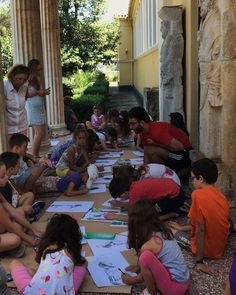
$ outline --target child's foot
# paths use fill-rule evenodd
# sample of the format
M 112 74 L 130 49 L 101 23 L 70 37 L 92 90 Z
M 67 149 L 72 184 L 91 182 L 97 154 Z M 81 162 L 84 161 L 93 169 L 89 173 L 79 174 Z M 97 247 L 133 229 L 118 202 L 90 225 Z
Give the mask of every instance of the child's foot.
M 141 295 L 152 295 L 148 290 L 146 287 L 140 294 Z M 154 295 L 160 295 L 160 293 L 158 292 Z
M 33 210 L 33 214 L 36 215 L 44 208 L 45 204 L 45 202 L 43 201 L 37 201 L 33 203 L 32 206 Z

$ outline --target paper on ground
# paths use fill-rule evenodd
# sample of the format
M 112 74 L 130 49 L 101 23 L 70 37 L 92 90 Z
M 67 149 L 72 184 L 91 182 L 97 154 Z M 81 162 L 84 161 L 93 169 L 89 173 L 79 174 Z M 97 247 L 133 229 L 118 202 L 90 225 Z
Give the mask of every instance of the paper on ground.
M 88 241 L 87 241 L 95 257 L 96 256 L 100 256 L 105 255 L 109 252 L 113 254 L 113 253 L 120 252 L 127 250 L 128 250 L 127 240 L 127 236 L 123 235 L 116 235 L 114 239 L 115 240 L 88 239 Z
M 46 211 L 49 212 L 86 212 L 91 208 L 93 207 L 94 203 L 93 201 L 54 201 Z
M 109 222 L 112 222 L 112 220 L 107 220 L 105 217 L 105 215 L 108 213 L 103 211 L 95 212 L 94 212 L 91 210 L 87 212 L 82 219 L 82 220 L 91 221 Z
M 144 156 L 144 152 L 138 151 L 132 151 L 133 154 L 137 156 L 142 157 Z
M 110 166 L 105 166 L 103 171 L 99 171 L 99 173 L 102 173 L 100 174 L 105 173 L 112 173 L 112 167 Z
M 107 175 L 102 177 L 96 178 L 98 179 L 94 182 L 97 183 L 102 183 L 107 184 L 105 183 L 110 183 L 113 177 L 113 175 Z
M 82 245 L 87 243 L 87 241 L 84 237 L 86 231 L 85 230 L 85 226 L 80 226 L 80 230 L 83 235 L 81 242 Z
M 115 199 L 111 198 L 109 199 L 105 202 L 102 204 L 102 206 L 112 208 L 120 208 L 118 207 L 111 206 L 111 203 L 109 202 L 116 200 L 117 201 L 126 202 L 127 204 L 128 200 L 129 199 L 117 198 Z
M 140 165 L 144 164 L 144 159 L 142 158 L 131 158 L 130 160 L 132 165 Z
M 115 159 L 97 159 L 95 163 L 96 165 L 111 166 L 115 164 L 117 160 Z
M 105 152 L 107 153 L 102 153 L 99 155 L 99 159 L 116 158 L 120 158 L 120 157 L 122 153 L 120 152 Z
M 88 193 L 90 194 L 105 193 L 106 191 L 106 185 L 104 184 L 98 184 L 94 183 Z
M 108 255 L 97 257 L 98 256 L 90 257 L 88 259 L 88 269 L 90 273 L 93 280 L 98 287 L 115 286 L 125 285 L 122 281 L 121 277 L 121 273 L 118 268 L 125 269 L 128 265 L 128 264 L 124 257 L 118 252 L 116 254 L 115 252 L 111 254 L 113 255 Z
M 59 140 L 53 140 L 53 138 L 50 142 L 52 147 L 54 147 L 58 145 L 59 144 Z

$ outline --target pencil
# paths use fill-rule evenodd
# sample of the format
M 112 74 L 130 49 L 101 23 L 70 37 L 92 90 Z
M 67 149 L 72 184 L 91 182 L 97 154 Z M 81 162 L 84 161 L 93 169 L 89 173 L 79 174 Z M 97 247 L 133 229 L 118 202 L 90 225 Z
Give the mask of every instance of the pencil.
M 124 270 L 123 272 L 120 268 L 117 269 L 123 274 L 125 274 Z

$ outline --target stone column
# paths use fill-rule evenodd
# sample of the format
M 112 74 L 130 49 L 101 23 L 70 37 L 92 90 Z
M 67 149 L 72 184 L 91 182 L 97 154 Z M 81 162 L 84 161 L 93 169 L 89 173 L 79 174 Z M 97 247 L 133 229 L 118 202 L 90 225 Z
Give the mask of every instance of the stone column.
M 56 133 L 63 135 L 70 133 L 66 128 L 64 114 L 64 102 L 63 98 L 62 77 L 61 61 L 60 48 L 60 30 L 58 10 L 58 0 L 50 1 L 52 0 L 40 0 L 41 22 L 44 57 L 45 75 L 46 87 L 51 87 L 51 94 L 49 95 L 49 99 L 47 99 L 47 107 L 48 112 L 47 114 L 49 126 L 50 125 Z
M 199 33 L 199 39 L 200 43 L 199 52 L 200 74 L 200 134 L 200 149 L 206 156 L 216 159 L 220 170 L 219 184 L 221 188 L 227 195 L 236 197 L 236 171 L 235 167 L 236 163 L 236 135 L 235 137 L 236 124 L 236 49 L 235 45 L 236 41 L 236 7 L 232 0 L 200 0 L 201 10 L 201 23 Z
M 184 44 L 182 22 L 182 8 L 179 6 L 175 6 L 171 7 L 163 6 L 159 12 L 159 16 L 162 21 L 160 30 L 161 30 L 163 40 L 160 53 L 160 101 L 161 111 L 160 117 L 164 120 L 168 121 L 170 112 L 179 112 L 183 115 L 183 88 L 182 79 L 183 71 L 182 62 L 184 50 Z
M 0 117 L 0 153 L 1 153 L 7 150 L 7 134 L 6 129 L 5 112 L 5 103 L 4 96 L 3 77 L 2 69 L 1 50 L 1 42 L 0 44 L 0 108 L 1 112 Z
M 13 57 L 14 63 L 21 63 L 27 65 L 30 59 L 35 58 L 39 60 L 43 69 L 43 54 L 42 45 L 41 30 L 40 17 L 39 0 L 11 0 L 12 31 L 13 47 Z M 50 141 L 46 133 L 41 145 L 41 152 L 46 151 L 50 146 Z M 33 134 L 32 128 L 29 128 L 29 136 L 32 142 Z M 42 70 L 42 81 L 44 81 L 43 72 Z

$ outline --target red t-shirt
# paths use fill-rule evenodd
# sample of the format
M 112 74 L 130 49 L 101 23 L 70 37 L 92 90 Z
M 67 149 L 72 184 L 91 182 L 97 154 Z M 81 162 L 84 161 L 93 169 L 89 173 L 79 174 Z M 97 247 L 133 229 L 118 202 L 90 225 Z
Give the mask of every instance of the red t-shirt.
M 197 249 L 196 232 L 196 228 L 197 224 L 204 224 L 205 230 L 204 235 L 204 257 L 213 258 L 213 259 L 222 257 L 226 245 L 229 232 L 229 224 L 228 220 L 229 214 L 229 206 L 228 202 L 226 198 L 215 186 L 210 186 L 205 188 L 197 189 L 192 193 L 192 204 L 188 216 L 191 220 L 192 229 L 191 234 L 191 244 L 192 252 L 196 253 Z
M 129 203 L 132 204 L 136 203 L 138 200 L 143 199 L 147 199 L 151 201 L 155 202 L 164 198 L 174 198 L 179 195 L 180 187 L 176 182 L 171 179 L 165 178 L 148 178 L 137 181 L 134 181 L 131 186 L 130 188 L 129 195 Z
M 183 144 L 184 148 L 188 148 L 192 147 L 192 145 L 187 135 L 183 131 L 167 122 L 162 122 L 150 121 L 149 124 L 149 131 L 146 133 L 141 133 L 140 135 L 143 145 L 147 145 L 147 139 L 152 139 L 154 142 L 168 146 L 169 146 L 173 138 L 177 139 L 177 140 Z

